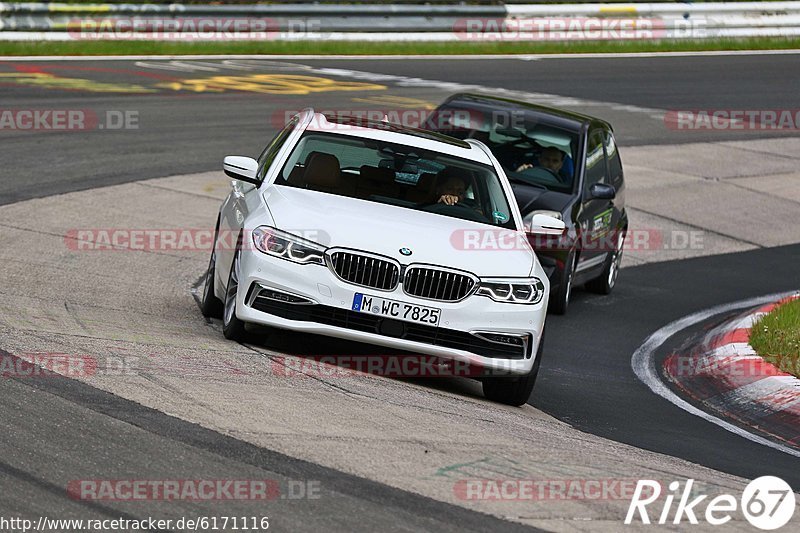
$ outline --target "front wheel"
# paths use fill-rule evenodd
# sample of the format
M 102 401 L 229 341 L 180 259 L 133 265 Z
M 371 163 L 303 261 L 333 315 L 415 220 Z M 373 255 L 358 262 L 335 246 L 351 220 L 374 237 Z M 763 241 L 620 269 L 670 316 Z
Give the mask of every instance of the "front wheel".
M 564 315 L 567 310 L 571 296 L 573 279 L 574 275 L 577 252 L 571 249 L 567 257 L 561 277 L 560 283 L 549 303 L 549 310 L 555 314 L 560 315 Z
M 212 251 L 206 275 L 203 294 L 201 302 L 201 311 L 203 315 L 208 318 L 219 318 L 223 316 L 223 303 L 220 299 L 216 297 L 214 283 L 215 276 L 216 254 Z
M 525 404 L 530 397 L 537 378 L 540 365 L 544 341 L 544 335 L 542 335 L 537 351 L 535 360 L 532 368 L 530 372 L 522 376 L 512 377 L 505 376 L 501 377 L 488 377 L 482 379 L 482 387 L 484 395 L 489 400 L 508 405 L 517 406 L 521 406 Z
M 593 292 L 606 295 L 611 293 L 616 284 L 622 259 L 625 235 L 625 231 L 621 230 L 618 235 L 615 250 L 609 253 L 605 261 L 605 265 L 601 275 L 597 278 L 590 281 L 585 284 L 586 288 Z
M 236 249 L 233 262 L 230 271 L 225 297 L 223 316 L 223 334 L 228 340 L 240 341 L 244 340 L 246 335 L 245 327 L 245 323 L 236 317 L 236 300 L 238 291 L 241 269 L 240 250 Z

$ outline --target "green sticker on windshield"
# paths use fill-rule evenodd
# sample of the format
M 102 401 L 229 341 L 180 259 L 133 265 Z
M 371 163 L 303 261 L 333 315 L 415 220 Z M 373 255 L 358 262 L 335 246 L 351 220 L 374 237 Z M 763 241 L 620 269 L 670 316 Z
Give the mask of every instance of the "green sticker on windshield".
M 493 214 L 494 217 L 497 222 L 505 222 L 509 220 L 508 216 L 504 213 L 498 211 L 494 211 Z

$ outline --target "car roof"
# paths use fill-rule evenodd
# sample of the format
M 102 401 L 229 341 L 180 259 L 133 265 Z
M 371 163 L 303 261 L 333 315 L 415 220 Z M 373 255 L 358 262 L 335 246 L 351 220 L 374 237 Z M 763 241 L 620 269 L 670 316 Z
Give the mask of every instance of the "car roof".
M 561 125 L 569 127 L 578 128 L 582 125 L 593 123 L 599 123 L 611 129 L 611 125 L 607 122 L 601 119 L 580 113 L 524 101 L 473 93 L 460 93 L 450 96 L 444 104 L 450 104 L 456 102 L 465 102 L 481 104 L 495 108 L 520 109 L 520 108 L 542 114 L 548 116 Z
M 485 152 L 470 143 L 436 132 L 409 127 L 386 121 L 376 121 L 358 117 L 349 117 L 333 116 L 321 113 L 315 113 L 306 130 L 368 138 L 441 153 L 493 166 L 491 161 Z

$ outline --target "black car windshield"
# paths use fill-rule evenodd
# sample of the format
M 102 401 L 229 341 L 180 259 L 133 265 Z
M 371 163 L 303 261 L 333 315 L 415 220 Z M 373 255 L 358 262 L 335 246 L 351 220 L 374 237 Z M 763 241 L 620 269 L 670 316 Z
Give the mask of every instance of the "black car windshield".
M 513 229 L 514 224 L 508 202 L 499 177 L 493 167 L 428 150 L 343 134 L 308 131 L 300 139 L 274 183 L 280 185 L 307 189 L 370 201 Z
M 455 101 L 439 107 L 426 122 L 429 129 L 461 139 L 474 138 L 486 144 L 492 151 L 511 181 L 528 183 L 559 192 L 572 193 L 575 178 L 579 136 L 577 131 L 565 129 L 547 120 L 546 114 L 522 108 L 500 109 L 475 103 Z

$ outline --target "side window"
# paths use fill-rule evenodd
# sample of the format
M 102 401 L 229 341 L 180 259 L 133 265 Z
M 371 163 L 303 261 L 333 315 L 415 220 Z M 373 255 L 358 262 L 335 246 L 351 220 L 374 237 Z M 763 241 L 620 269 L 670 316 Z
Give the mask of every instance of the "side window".
M 590 133 L 587 149 L 585 178 L 585 184 L 584 189 L 588 191 L 591 186 L 597 183 L 606 183 L 606 162 L 603 147 L 603 136 L 600 130 Z
M 622 164 L 616 143 L 613 134 L 609 130 L 604 133 L 606 137 L 605 142 L 606 153 L 609 164 L 609 171 L 612 185 L 618 186 L 622 175 Z
M 258 159 L 259 168 L 258 173 L 258 179 L 263 180 L 270 166 L 288 137 L 295 128 L 299 120 L 299 117 L 293 117 L 287 124 L 271 141 L 264 150 Z

